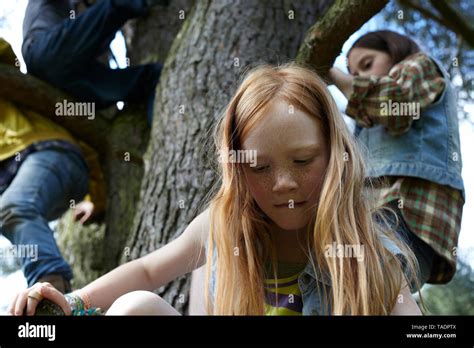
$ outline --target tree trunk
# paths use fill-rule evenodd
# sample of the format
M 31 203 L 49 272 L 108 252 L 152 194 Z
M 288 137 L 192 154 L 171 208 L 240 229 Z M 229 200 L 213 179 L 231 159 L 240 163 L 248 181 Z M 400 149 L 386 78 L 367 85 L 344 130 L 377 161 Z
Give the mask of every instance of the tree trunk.
M 136 209 L 138 205 L 141 181 L 143 176 L 143 154 L 148 143 L 150 129 L 147 125 L 145 107 L 127 106 L 111 121 L 107 123 L 107 129 L 102 131 L 102 138 L 104 145 L 101 158 L 103 170 L 107 185 L 107 206 L 104 218 L 96 223 L 84 226 L 74 223 L 70 213 L 64 216 L 58 225 L 58 243 L 66 259 L 71 265 L 74 274 L 73 287 L 79 288 L 118 266 L 121 258 L 128 249 L 125 244 L 131 233 Z M 191 6 L 191 0 L 174 0 L 169 7 L 156 6 L 147 17 L 131 21 L 123 29 L 127 44 L 127 56 L 131 65 L 136 65 L 154 62 L 163 62 L 173 41 L 183 22 L 176 14 L 180 8 L 187 11 Z
M 146 111 L 131 108 L 122 113 L 113 123 L 110 136 L 106 166 L 106 174 L 108 185 L 108 202 L 103 253 L 103 265 L 105 270 L 114 269 L 119 263 L 121 258 L 129 249 L 125 244 L 132 231 L 134 218 L 140 195 L 140 188 L 143 175 L 143 155 L 147 147 L 150 130 L 146 122 Z M 188 10 L 191 6 L 191 0 L 174 0 L 168 7 L 156 6 L 149 16 L 132 21 L 125 26 L 124 31 L 127 42 L 128 51 L 127 55 L 131 65 L 135 65 L 158 62 L 163 64 L 173 40 L 183 23 L 176 14 L 179 9 Z
M 279 63 L 294 59 L 306 31 L 327 8 L 331 1 L 254 1 L 207 0 L 196 2 L 192 10 L 185 13 L 185 21 L 169 52 L 156 95 L 154 122 L 149 145 L 144 157 L 145 169 L 134 229 L 127 244 L 130 248 L 130 255 L 125 254 L 123 261 L 143 256 L 168 243 L 179 235 L 204 206 L 206 197 L 217 178 L 212 167 L 214 159 L 211 138 L 213 125 L 238 85 L 238 81 L 245 68 L 256 63 Z M 189 277 L 184 276 L 156 291 L 179 311 L 185 313 L 188 305 Z

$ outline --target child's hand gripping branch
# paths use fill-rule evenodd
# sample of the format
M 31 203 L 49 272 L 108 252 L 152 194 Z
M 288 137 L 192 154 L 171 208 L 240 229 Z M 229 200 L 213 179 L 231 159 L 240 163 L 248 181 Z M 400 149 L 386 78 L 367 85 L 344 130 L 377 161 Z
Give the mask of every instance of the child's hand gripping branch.
M 205 226 L 207 211 L 197 217 L 187 228 L 182 235 L 163 247 L 143 257 L 127 263 L 106 274 L 83 288 L 70 294 L 63 295 L 48 283 L 38 283 L 19 293 L 9 307 L 8 312 L 13 315 L 34 315 L 36 309 L 39 302 L 45 298 L 60 306 L 66 315 L 91 315 L 100 309 L 107 311 L 107 315 L 124 314 L 135 315 L 133 314 L 145 315 L 149 314 L 174 315 L 180 314 L 161 298 L 150 292 L 187 273 L 205 264 L 202 242 L 203 232 L 209 229 Z
M 44 299 L 48 299 L 60 306 L 66 315 L 71 315 L 71 308 L 68 302 L 62 293 L 48 283 L 36 283 L 36 284 L 17 295 L 7 311 L 12 315 L 34 315 L 37 305 Z

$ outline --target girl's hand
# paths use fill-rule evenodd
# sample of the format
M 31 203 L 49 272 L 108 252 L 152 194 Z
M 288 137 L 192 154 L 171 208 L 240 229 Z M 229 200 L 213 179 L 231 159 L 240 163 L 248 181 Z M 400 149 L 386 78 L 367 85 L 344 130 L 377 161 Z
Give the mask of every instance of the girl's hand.
M 94 205 L 92 202 L 88 201 L 82 201 L 75 207 L 74 212 L 74 219 L 75 221 L 79 220 L 80 223 L 83 224 L 93 215 L 94 209 Z
M 38 304 L 42 299 L 48 299 L 60 306 L 66 315 L 71 315 L 71 309 L 64 295 L 55 288 L 50 283 L 44 282 L 46 283 L 36 283 L 31 287 L 23 291 L 18 293 L 8 309 L 8 313 L 15 316 L 20 316 L 24 315 L 31 316 L 35 314 L 35 311 Z
M 332 67 L 329 71 L 329 77 L 333 84 L 337 86 L 340 91 L 349 99 L 351 95 L 353 90 L 352 86 L 353 80 L 353 76 L 345 73 L 339 69 L 334 67 Z

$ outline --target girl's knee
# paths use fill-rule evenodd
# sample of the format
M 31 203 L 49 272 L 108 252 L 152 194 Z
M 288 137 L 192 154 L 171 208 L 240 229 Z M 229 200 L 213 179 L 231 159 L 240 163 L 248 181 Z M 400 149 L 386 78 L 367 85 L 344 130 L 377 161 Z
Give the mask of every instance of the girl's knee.
M 118 298 L 111 306 L 105 315 L 180 315 L 174 308 L 159 296 L 149 291 L 133 291 Z

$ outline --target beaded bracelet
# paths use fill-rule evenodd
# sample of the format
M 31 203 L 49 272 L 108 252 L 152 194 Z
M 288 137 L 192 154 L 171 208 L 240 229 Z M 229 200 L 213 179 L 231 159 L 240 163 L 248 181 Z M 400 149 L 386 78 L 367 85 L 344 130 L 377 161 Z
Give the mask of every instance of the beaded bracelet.
M 104 315 L 104 314 L 100 308 L 92 307 L 86 310 L 84 309 L 80 310 L 74 309 L 71 314 L 73 316 L 99 316 Z
M 86 293 L 82 292 L 80 293 L 77 291 L 72 293 L 64 295 L 71 309 L 71 316 L 85 316 L 104 315 L 100 308 L 95 307 L 91 307 L 90 300 Z
M 81 310 L 85 309 L 84 302 L 80 296 L 76 293 L 68 293 L 70 294 L 66 294 L 65 297 L 68 303 L 71 308 L 71 310 Z

